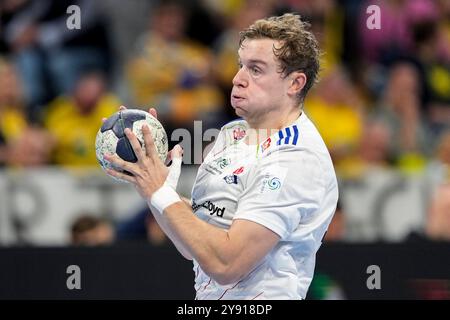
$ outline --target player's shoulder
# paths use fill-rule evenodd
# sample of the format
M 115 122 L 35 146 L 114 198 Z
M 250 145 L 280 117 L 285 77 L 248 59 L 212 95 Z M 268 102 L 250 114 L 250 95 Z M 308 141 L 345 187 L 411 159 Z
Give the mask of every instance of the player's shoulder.
M 301 135 L 300 134 L 301 126 L 299 122 L 295 122 L 295 123 L 279 130 L 274 134 L 273 134 L 259 145 L 259 150 L 262 155 L 268 155 L 274 152 L 283 152 L 289 150 L 293 150 L 300 149 L 302 144 L 300 139 Z
M 300 155 L 310 155 L 322 161 L 330 155 L 318 131 L 305 115 L 291 125 L 281 129 L 276 133 L 267 139 L 259 145 L 259 154 L 262 158 L 267 157 L 281 156 L 284 157 L 290 157 L 292 162 L 298 161 Z

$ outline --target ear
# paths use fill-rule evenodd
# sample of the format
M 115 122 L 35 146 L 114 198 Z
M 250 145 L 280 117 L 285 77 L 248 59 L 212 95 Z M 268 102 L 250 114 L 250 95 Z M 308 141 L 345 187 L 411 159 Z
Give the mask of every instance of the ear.
M 288 90 L 288 95 L 296 96 L 294 95 L 296 95 L 302 90 L 306 83 L 307 79 L 305 73 L 298 71 L 294 71 L 296 72 L 293 72 L 289 75 L 290 83 Z

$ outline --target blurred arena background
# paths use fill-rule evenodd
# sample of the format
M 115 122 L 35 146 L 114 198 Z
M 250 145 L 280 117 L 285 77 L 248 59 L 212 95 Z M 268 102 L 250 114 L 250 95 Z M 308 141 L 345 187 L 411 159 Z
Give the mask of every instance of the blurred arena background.
M 0 7 L 0 298 L 103 298 L 194 299 L 192 265 L 182 260 L 168 242 L 133 188 L 128 185 L 116 183 L 101 171 L 95 158 L 94 141 L 102 119 L 116 112 L 120 105 L 145 109 L 155 106 L 170 138 L 175 129 L 183 128 L 195 135 L 194 121 L 201 121 L 201 130 L 220 127 L 235 118 L 229 100 L 232 79 L 237 69 L 238 31 L 258 18 L 286 12 L 297 12 L 310 22 L 324 52 L 319 82 L 306 100 L 305 111 L 317 126 L 329 148 L 339 177 L 340 189 L 339 207 L 318 255 L 316 274 L 309 292 L 310 299 L 405 299 L 450 299 L 450 2 L 445 0 L 310 0 L 203 0 L 191 1 L 99 0 L 2 0 Z M 66 288 L 66 266 L 78 263 L 83 273 L 84 291 L 71 291 Z M 198 164 L 184 164 L 179 190 L 182 194 L 189 197 Z M 370 265 L 380 266 L 382 289 L 369 289 L 366 282 Z M 381 19 L 380 29 L 369 28 L 367 22 L 371 15 L 366 11 L 369 5 L 378 5 Z M 69 5 L 80 7 L 80 28 L 68 29 Z M 210 141 L 182 141 L 191 145 L 191 158 L 201 159 L 204 146 Z M 175 133 L 170 140 L 172 146 L 180 141 Z

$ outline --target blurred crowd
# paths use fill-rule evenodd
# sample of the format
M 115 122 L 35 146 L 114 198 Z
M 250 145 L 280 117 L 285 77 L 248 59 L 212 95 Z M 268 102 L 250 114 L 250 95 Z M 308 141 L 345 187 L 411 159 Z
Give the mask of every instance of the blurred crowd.
M 355 179 L 371 170 L 396 169 L 408 175 L 425 174 L 432 183 L 426 232 L 440 238 L 450 239 L 450 215 L 448 190 L 450 181 L 450 2 L 446 0 L 277 0 L 202 0 L 192 1 L 100 0 L 2 0 L 0 4 L 0 167 L 32 167 L 49 165 L 72 166 L 97 166 L 93 144 L 102 117 L 113 114 L 121 104 L 142 109 L 154 106 L 169 135 L 176 128 L 193 129 L 193 120 L 202 120 L 203 129 L 218 128 L 235 117 L 229 102 L 232 78 L 237 70 L 237 49 L 240 30 L 259 18 L 286 12 L 297 12 L 310 23 L 323 51 L 320 81 L 306 98 L 305 111 L 317 126 L 329 148 L 340 179 Z M 66 24 L 68 16 L 67 7 L 75 4 L 81 8 L 81 29 L 69 29 Z M 368 29 L 366 7 L 374 4 L 380 7 L 381 29 Z M 339 212 L 335 221 L 340 231 L 330 230 L 328 237 L 337 240 L 344 224 Z

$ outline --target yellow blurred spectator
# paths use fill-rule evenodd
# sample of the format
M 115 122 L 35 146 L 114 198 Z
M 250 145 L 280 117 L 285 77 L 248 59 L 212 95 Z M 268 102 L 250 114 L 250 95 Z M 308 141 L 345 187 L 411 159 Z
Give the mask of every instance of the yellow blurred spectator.
M 27 126 L 27 122 L 22 99 L 22 91 L 15 67 L 5 60 L 1 59 L 0 62 L 0 135 L 7 141 L 19 136 Z
M 53 160 L 55 164 L 72 166 L 75 165 L 97 165 L 94 145 L 97 132 L 101 125 L 101 119 L 109 116 L 116 112 L 120 104 L 117 98 L 113 95 L 105 92 L 105 82 L 101 74 L 95 73 L 89 73 L 82 76 L 78 82 L 74 91 L 73 96 L 62 96 L 55 99 L 48 107 L 44 120 L 46 127 L 56 140 L 56 145 L 53 154 Z
M 22 87 L 16 71 L 13 65 L 7 60 L 0 59 L 0 165 L 5 165 L 17 167 L 45 165 L 49 159 L 50 152 L 53 146 L 53 141 L 50 135 L 43 129 L 35 125 L 32 126 L 28 123 L 25 111 Z
M 306 99 L 305 104 L 305 111 L 319 130 L 335 162 L 351 154 L 356 150 L 361 136 L 364 117 L 364 113 L 362 107 L 362 102 L 352 84 L 346 77 L 346 75 L 341 68 L 337 68 L 329 72 L 318 84 L 315 90 L 311 92 L 311 96 Z
M 212 54 L 209 49 L 191 40 L 185 35 L 186 15 L 184 8 L 175 2 L 166 2 L 154 9 L 151 21 L 151 26 L 144 38 L 140 51 L 127 65 L 127 75 L 129 80 L 132 98 L 136 106 L 144 108 L 154 106 L 158 108 L 158 113 L 163 122 L 170 121 L 179 126 L 196 119 L 200 119 L 203 114 L 214 111 L 223 105 L 223 96 L 211 80 Z

